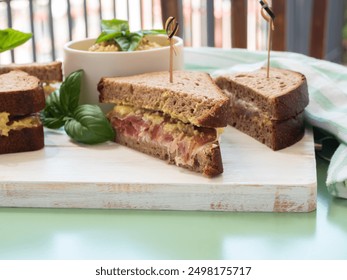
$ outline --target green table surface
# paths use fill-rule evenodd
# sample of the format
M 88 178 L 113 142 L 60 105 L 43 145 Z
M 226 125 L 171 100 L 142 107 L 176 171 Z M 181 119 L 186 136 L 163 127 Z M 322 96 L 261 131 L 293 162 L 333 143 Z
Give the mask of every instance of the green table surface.
M 268 213 L 222 212 L 154 211 L 124 210 L 47 209 L 15 208 L 0 208 L 0 259 L 195 259 L 347 259 L 347 200 L 333 198 L 327 191 L 325 184 L 328 162 L 317 157 L 318 194 L 316 211 L 308 213 Z

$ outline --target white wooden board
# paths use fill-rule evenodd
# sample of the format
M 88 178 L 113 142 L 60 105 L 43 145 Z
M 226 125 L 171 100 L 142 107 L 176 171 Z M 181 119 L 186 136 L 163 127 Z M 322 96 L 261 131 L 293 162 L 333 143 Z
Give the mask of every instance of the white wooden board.
M 63 130 L 55 131 L 45 130 L 45 148 L 39 151 L 14 154 L 0 155 L 0 207 L 47 207 L 70 208 L 95 208 L 193 210 L 242 211 L 305 212 L 315 210 L 317 188 L 313 138 L 311 130 L 306 131 L 305 137 L 298 143 L 286 149 L 275 152 L 248 136 L 228 126 L 221 139 L 224 173 L 216 178 L 210 179 L 176 166 L 169 165 L 162 161 L 114 143 L 110 143 L 93 146 L 78 145 L 70 141 Z

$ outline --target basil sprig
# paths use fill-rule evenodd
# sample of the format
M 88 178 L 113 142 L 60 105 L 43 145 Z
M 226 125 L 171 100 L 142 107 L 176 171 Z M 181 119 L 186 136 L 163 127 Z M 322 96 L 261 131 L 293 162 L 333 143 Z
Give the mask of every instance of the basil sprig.
M 10 50 L 18 46 L 23 44 L 27 41 L 32 37 L 32 33 L 25 33 L 11 28 L 7 28 L 7 29 L 0 30 L 0 53 L 5 51 Z
M 75 141 L 86 144 L 96 144 L 105 142 L 114 139 L 115 135 L 113 130 L 109 122 L 101 110 L 99 106 L 86 104 L 79 105 L 79 100 L 82 76 L 83 72 L 81 69 L 72 73 L 65 79 L 60 88 L 60 90 L 57 90 L 49 95 L 46 100 L 46 104 L 45 108 L 42 112 L 42 119 L 44 126 L 53 129 L 57 129 L 63 126 L 67 134 Z
M 121 51 L 134 51 L 139 45 L 142 39 L 145 35 L 156 34 L 165 34 L 165 30 L 160 29 L 146 30 L 142 30 L 135 32 L 130 32 L 129 25 L 128 21 L 115 19 L 110 20 L 101 20 L 101 26 L 102 32 L 97 39 L 95 43 L 100 43 L 106 41 L 114 41 L 119 47 Z

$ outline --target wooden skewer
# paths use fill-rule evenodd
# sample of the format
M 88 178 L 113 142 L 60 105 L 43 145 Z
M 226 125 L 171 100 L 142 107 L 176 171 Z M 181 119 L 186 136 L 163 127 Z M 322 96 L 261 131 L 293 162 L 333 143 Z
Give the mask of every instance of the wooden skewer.
M 259 1 L 262 6 L 261 13 L 262 17 L 268 22 L 268 43 L 267 50 L 268 48 L 267 63 L 267 78 L 269 78 L 270 66 L 270 52 L 272 48 L 272 36 L 274 29 L 274 20 L 275 16 L 272 11 L 269 7 L 267 1 L 265 0 L 261 0 Z M 264 9 L 268 14 L 267 16 L 264 11 Z
M 268 49 L 267 66 L 267 78 L 269 78 L 270 64 L 270 52 L 272 48 L 272 37 L 273 31 L 271 27 L 272 23 L 273 25 L 273 20 L 271 19 L 269 23 L 268 34 Z
M 173 42 L 172 38 L 169 39 L 170 43 L 170 64 L 169 68 L 170 67 L 169 71 L 170 73 L 170 83 L 173 83 L 173 49 L 174 51 L 173 46 Z
M 177 22 L 177 20 L 174 24 L 175 18 L 176 17 L 169 17 L 166 22 L 165 24 L 165 28 L 170 44 L 170 52 L 169 67 L 170 79 L 169 77 L 170 83 L 173 83 L 173 61 L 174 47 L 172 37 L 177 33 L 179 26 Z

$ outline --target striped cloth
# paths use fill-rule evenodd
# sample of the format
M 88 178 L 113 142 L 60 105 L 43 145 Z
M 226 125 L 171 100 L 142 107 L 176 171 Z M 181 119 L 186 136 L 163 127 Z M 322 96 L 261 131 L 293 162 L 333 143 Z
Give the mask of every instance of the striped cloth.
M 312 58 L 301 54 L 286 52 L 277 52 L 273 51 L 271 54 L 271 66 L 275 67 L 288 69 L 300 72 L 306 76 L 309 90 L 310 102 L 305 111 L 306 121 L 312 125 L 320 128 L 334 135 L 340 143 L 332 158 L 328 170 L 327 180 L 326 184 L 329 191 L 332 195 L 339 197 L 347 198 L 347 68 L 337 64 Z M 242 72 L 252 71 L 260 68 L 266 66 L 267 60 L 267 52 L 249 51 L 242 49 L 234 49 L 226 50 L 214 48 L 185 48 L 185 68 L 191 70 L 199 70 L 209 72 L 212 76 L 216 76 L 227 73 Z

